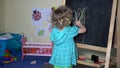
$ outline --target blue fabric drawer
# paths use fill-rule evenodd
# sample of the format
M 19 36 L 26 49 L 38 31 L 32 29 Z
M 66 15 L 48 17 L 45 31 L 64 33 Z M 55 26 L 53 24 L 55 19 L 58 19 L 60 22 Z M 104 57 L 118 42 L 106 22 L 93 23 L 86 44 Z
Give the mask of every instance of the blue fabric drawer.
M 0 40 L 0 57 L 4 56 L 4 55 L 6 48 L 7 40 Z

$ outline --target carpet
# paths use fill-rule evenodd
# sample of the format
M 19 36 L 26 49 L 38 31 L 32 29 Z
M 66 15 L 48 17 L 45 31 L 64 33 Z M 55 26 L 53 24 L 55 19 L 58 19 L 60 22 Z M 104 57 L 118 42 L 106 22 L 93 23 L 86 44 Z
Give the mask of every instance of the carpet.
M 50 57 L 44 56 L 25 56 L 24 60 L 22 62 L 21 55 L 22 54 L 18 54 L 15 56 L 17 59 L 17 60 L 9 63 L 5 63 L 4 64 L 3 59 L 4 58 L 0 57 L 0 68 L 42 68 L 46 62 L 47 64 L 48 62 Z M 30 62 L 35 61 L 37 62 L 35 63 L 33 63 L 33 64 Z
M 54 68 L 53 65 L 49 64 L 44 64 L 42 68 Z

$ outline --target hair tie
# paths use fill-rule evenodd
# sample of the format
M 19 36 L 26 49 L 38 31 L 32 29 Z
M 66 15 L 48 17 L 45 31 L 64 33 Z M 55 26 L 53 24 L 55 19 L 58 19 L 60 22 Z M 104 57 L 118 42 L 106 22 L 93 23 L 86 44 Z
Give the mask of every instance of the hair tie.
M 56 10 L 56 7 L 53 7 L 51 8 L 53 12 L 54 11 Z

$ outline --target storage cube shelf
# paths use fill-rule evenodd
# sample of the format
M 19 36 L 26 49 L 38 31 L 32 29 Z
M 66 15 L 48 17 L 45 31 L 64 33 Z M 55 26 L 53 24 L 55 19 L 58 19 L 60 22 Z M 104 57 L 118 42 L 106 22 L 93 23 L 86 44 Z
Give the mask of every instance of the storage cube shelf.
M 23 60 L 25 55 L 36 56 L 51 56 L 52 51 L 52 47 L 51 43 L 35 43 L 27 42 L 23 44 L 22 47 L 22 60 Z

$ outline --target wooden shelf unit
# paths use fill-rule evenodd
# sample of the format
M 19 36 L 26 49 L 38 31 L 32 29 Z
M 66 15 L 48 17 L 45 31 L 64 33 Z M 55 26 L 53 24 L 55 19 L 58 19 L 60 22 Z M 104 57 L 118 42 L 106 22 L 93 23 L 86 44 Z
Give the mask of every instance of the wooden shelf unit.
M 102 52 L 106 52 L 107 49 L 103 47 L 94 46 L 92 45 L 84 44 L 76 43 L 77 47 L 80 48 L 90 50 Z M 88 62 L 81 60 L 77 60 L 77 63 L 80 64 L 89 66 L 98 68 L 103 67 L 105 63 L 99 63 L 99 64 Z
M 107 48 L 103 47 L 96 46 L 85 44 L 76 43 L 77 47 L 80 48 L 91 50 L 103 52 L 106 52 Z
M 104 66 L 104 63 L 97 64 L 88 62 L 82 61 L 81 60 L 77 60 L 77 63 L 80 64 L 89 66 L 94 67 L 95 67 L 99 68 Z

